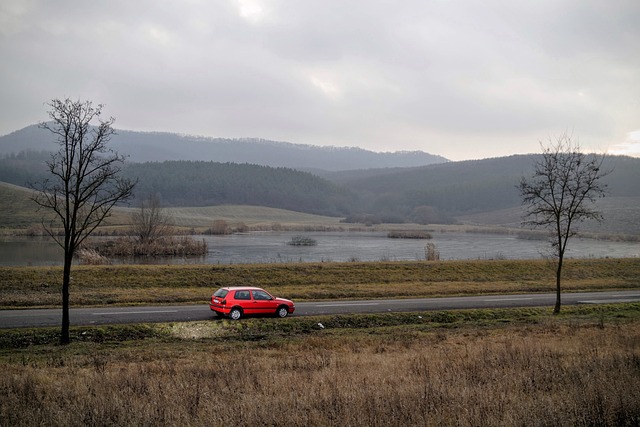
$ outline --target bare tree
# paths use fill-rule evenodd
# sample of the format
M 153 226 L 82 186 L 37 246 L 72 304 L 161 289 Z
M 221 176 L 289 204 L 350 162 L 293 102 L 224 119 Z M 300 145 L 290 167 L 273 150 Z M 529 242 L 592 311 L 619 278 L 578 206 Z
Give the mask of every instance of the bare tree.
M 113 116 L 104 122 L 100 118 L 103 105 L 93 106 L 90 101 L 73 101 L 68 98 L 64 100 L 55 99 L 47 104 L 51 109 L 48 113 L 51 120 L 40 125 L 54 134 L 61 149 L 47 161 L 48 170 L 53 176 L 30 186 L 39 192 L 32 199 L 41 207 L 55 212 L 54 219 L 47 223 L 43 218 L 43 225 L 47 233 L 64 249 L 64 263 L 62 293 L 62 318 L 61 343 L 66 344 L 70 342 L 69 329 L 69 290 L 72 262 L 75 252 L 83 242 L 110 214 L 111 209 L 119 202 L 128 200 L 136 183 L 118 176 L 125 158 L 106 147 L 115 130 L 111 127 L 115 120 Z M 96 126 L 91 125 L 92 120 L 96 120 L 100 123 Z
M 133 214 L 132 220 L 133 224 L 133 233 L 142 244 L 150 243 L 159 238 L 169 234 L 172 226 L 171 218 L 167 215 L 161 205 L 159 195 L 155 194 L 150 196 L 146 199 L 141 201 L 139 210 Z
M 561 276 L 564 257 L 569 239 L 577 233 L 577 225 L 586 220 L 602 221 L 602 214 L 594 208 L 595 199 L 605 196 L 606 186 L 599 180 L 610 173 L 602 170 L 604 155 L 584 154 L 580 151 L 579 144 L 572 141 L 571 135 L 563 133 L 545 147 L 541 141 L 542 157 L 534 163 L 534 173 L 530 179 L 522 178 L 518 187 L 526 210 L 523 223 L 534 228 L 541 227 L 548 229 L 551 233 L 551 245 L 556 262 L 556 299 L 554 314 L 560 313 L 561 303 Z
M 209 229 L 209 233 L 215 235 L 222 235 L 231 234 L 232 230 L 230 226 L 226 220 L 221 219 L 217 219 L 213 221 L 212 225 Z

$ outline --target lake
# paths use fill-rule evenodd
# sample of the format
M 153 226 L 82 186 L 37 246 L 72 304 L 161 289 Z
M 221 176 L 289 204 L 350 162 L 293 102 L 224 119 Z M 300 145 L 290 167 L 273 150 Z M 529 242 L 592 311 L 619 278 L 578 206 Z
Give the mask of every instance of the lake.
M 425 260 L 425 244 L 434 243 L 442 260 L 494 259 L 532 259 L 541 258 L 543 253 L 548 253 L 549 246 L 546 241 L 520 239 L 513 235 L 452 232 L 435 232 L 432 239 L 388 239 L 386 232 L 252 232 L 248 233 L 219 236 L 193 236 L 207 241 L 208 253 L 204 256 L 196 257 L 114 259 L 112 263 L 153 264 L 220 264 L 370 261 Z M 49 238 L 11 237 L 0 237 L 0 266 L 62 265 L 62 252 L 59 246 Z M 640 257 L 640 244 L 635 242 L 618 242 L 575 238 L 570 241 L 566 257 L 571 258 L 605 258 Z M 314 246 L 294 246 L 286 244 L 295 236 L 311 237 L 318 243 Z

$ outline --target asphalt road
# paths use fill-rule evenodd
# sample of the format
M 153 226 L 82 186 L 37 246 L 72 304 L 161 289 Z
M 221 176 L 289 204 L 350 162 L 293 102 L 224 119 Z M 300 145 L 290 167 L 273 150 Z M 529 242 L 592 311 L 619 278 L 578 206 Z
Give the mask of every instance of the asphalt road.
M 530 307 L 543 306 L 552 307 L 555 303 L 555 294 L 535 294 L 515 295 L 492 295 L 469 297 L 344 301 L 302 302 L 296 304 L 296 310 L 293 316 L 303 316 L 364 313 L 404 312 L 461 309 Z M 78 308 L 70 310 L 70 321 L 72 326 L 137 323 L 170 322 L 209 320 L 216 318 L 207 304 L 196 305 L 140 307 L 114 307 Z M 15 328 L 57 326 L 61 323 L 61 309 L 24 309 L 22 310 L 0 310 L 0 328 Z M 614 303 L 621 302 L 640 302 L 640 290 L 635 291 L 624 291 L 581 293 L 564 293 L 562 297 L 563 305 Z

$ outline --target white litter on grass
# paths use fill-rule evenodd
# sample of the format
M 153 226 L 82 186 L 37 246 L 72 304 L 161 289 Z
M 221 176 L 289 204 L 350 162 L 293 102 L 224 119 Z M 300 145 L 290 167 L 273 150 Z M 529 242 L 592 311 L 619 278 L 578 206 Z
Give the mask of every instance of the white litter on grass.
M 195 339 L 212 338 L 225 335 L 225 329 L 221 324 L 221 322 L 182 322 L 171 325 L 168 332 L 173 336 L 184 339 Z
M 320 327 L 319 328 L 323 329 L 326 327 L 321 323 L 316 324 Z

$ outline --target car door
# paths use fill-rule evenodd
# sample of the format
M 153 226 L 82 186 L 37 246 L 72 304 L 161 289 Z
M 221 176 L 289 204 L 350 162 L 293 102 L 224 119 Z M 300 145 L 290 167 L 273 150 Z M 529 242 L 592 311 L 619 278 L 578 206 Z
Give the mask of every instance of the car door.
M 265 291 L 261 290 L 251 290 L 252 298 L 252 304 L 255 308 L 255 313 L 267 314 L 271 313 L 275 313 L 276 307 L 277 309 L 277 304 L 273 297 Z
M 255 313 L 253 304 L 252 303 L 251 292 L 248 290 L 237 290 L 234 297 L 235 301 L 234 302 L 240 306 L 246 314 L 250 314 Z

